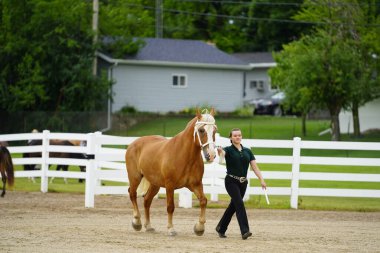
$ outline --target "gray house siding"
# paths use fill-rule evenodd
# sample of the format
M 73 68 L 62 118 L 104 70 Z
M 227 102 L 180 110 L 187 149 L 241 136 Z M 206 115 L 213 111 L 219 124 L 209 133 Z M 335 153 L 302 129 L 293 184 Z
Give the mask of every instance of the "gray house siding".
M 250 65 L 241 60 L 222 51 L 213 46 L 201 41 L 152 38 L 145 38 L 143 47 L 134 55 L 125 56 L 121 59 L 113 57 L 111 52 L 98 53 L 99 57 L 109 64 L 110 77 L 115 83 L 113 87 L 113 98 L 112 111 L 116 112 L 125 106 L 133 106 L 139 111 L 158 112 L 162 113 L 179 111 L 186 108 L 205 105 L 214 107 L 217 111 L 230 112 L 244 105 L 245 71 L 251 71 Z M 173 75 L 178 75 L 177 85 L 173 87 Z M 188 84 L 183 86 L 184 78 Z M 108 43 L 112 43 L 111 37 Z
M 251 68 L 251 70 L 246 72 L 246 79 L 245 83 L 246 91 L 244 98 L 244 102 L 247 102 L 253 99 L 257 99 L 269 96 L 276 90 L 272 86 L 271 80 L 268 74 L 268 70 L 276 65 L 271 53 L 267 52 L 259 52 L 251 53 L 248 52 L 244 53 L 236 53 L 232 55 L 249 65 Z M 256 80 L 256 87 L 251 87 L 254 85 L 250 84 Z
M 189 107 L 208 105 L 215 107 L 219 111 L 232 111 L 243 105 L 243 86 L 244 78 L 243 71 L 239 70 L 232 70 L 208 69 L 184 67 L 173 67 L 147 66 L 123 65 L 121 64 L 113 68 L 113 78 L 118 82 L 113 86 L 114 101 L 112 109 L 113 112 L 117 111 L 127 105 L 135 107 L 138 111 L 161 112 L 179 111 Z M 172 74 L 186 75 L 187 80 L 187 87 L 173 87 L 172 82 Z
M 256 68 L 246 73 L 246 94 L 244 98 L 245 103 L 246 102 L 255 99 L 262 98 L 268 96 L 273 93 L 272 87 L 271 85 L 271 81 L 268 75 L 268 68 Z M 259 88 L 258 82 L 263 82 L 263 86 Z M 252 87 L 252 82 L 257 82 L 256 87 Z

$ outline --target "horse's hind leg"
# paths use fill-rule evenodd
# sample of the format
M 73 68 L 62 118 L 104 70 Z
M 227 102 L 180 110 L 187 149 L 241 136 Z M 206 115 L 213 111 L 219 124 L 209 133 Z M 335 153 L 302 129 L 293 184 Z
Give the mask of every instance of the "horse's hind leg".
M 177 235 L 177 233 L 174 229 L 173 224 L 173 215 L 175 207 L 174 202 L 174 188 L 172 187 L 166 186 L 167 205 L 168 220 L 168 224 L 167 226 L 168 230 L 168 234 L 169 236 L 173 236 Z
M 6 177 L 5 172 L 3 173 L 2 171 L 1 173 L 3 185 L 3 189 L 1 195 L 1 197 L 5 197 L 4 196 L 6 192 Z
M 154 186 L 151 184 L 147 192 L 144 197 L 144 204 L 145 218 L 145 222 L 144 226 L 145 226 L 147 232 L 154 232 L 154 228 L 151 227 L 150 220 L 150 208 L 152 201 L 152 200 L 154 197 L 158 192 L 160 188 L 161 187 Z
M 53 177 L 52 176 L 49 182 L 51 184 L 52 184 L 55 178 Z M 61 165 L 57 165 L 56 170 L 57 171 L 59 171 Z M 51 165 L 50 163 L 49 168 L 50 170 Z
M 86 172 L 86 170 L 85 166 L 79 166 L 81 172 Z M 81 178 L 79 179 L 78 180 L 79 183 L 83 183 L 84 181 L 85 180 Z
M 68 167 L 70 166 L 66 165 L 62 165 L 62 171 L 66 171 L 67 172 L 68 171 Z M 65 176 L 63 179 L 65 184 L 68 184 L 68 180 Z
M 133 215 L 132 226 L 136 231 L 140 231 L 142 227 L 141 220 L 141 216 L 140 212 L 138 208 L 137 201 L 137 188 L 140 182 L 141 182 L 142 177 L 140 174 L 140 177 L 133 177 L 129 174 L 128 174 L 130 185 L 129 189 L 128 190 L 131 202 L 132 202 L 133 208 Z

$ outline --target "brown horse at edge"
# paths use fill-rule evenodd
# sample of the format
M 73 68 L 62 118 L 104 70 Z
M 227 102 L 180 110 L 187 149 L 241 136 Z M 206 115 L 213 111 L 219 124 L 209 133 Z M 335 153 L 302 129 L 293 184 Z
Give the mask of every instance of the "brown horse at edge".
M 13 186 L 14 182 L 14 169 L 12 159 L 9 150 L 4 146 L 0 145 L 0 171 L 2 179 L 3 185 L 2 194 L 1 192 L 1 197 L 5 197 L 4 196 L 6 192 L 6 185 L 8 179 L 8 186 Z
M 204 172 L 204 164 L 201 153 L 202 150 L 206 160 L 212 162 L 216 156 L 215 149 L 215 134 L 217 129 L 214 117 L 214 108 L 210 113 L 202 114 L 197 110 L 196 117 L 191 120 L 187 125 L 185 129 L 170 139 L 160 136 L 144 136 L 134 141 L 127 149 L 125 157 L 130 187 L 129 192 L 130 199 L 133 205 L 133 215 L 132 226 L 137 231 L 142 229 L 141 218 L 137 203 L 137 192 L 142 186 L 144 195 L 145 229 L 149 232 L 154 231 L 150 223 L 150 208 L 153 198 L 158 192 L 161 186 L 166 188 L 168 223 L 168 235 L 173 236 L 177 234 L 173 227 L 173 215 L 175 207 L 174 202 L 174 190 L 185 187 L 194 192 L 200 203 L 201 213 L 200 211 L 199 222 L 195 224 L 194 229 L 195 234 L 202 236 L 205 230 L 204 223 L 206 222 L 205 215 L 207 200 L 203 191 L 202 179 Z

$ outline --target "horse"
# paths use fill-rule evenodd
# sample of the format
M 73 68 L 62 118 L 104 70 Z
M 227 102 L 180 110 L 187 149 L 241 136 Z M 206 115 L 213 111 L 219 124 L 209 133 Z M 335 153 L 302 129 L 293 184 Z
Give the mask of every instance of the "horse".
M 189 121 L 185 129 L 170 139 L 156 135 L 140 137 L 128 146 L 125 156 L 126 165 L 129 181 L 129 187 L 128 191 L 133 207 L 133 215 L 132 226 L 136 231 L 140 231 L 142 227 L 137 200 L 138 193 L 142 193 L 144 197 L 145 224 L 144 225 L 147 232 L 155 231 L 150 222 L 150 208 L 153 198 L 158 192 L 161 186 L 166 188 L 168 223 L 167 227 L 169 236 L 174 236 L 177 234 L 173 227 L 174 199 L 174 190 L 185 187 L 194 193 L 197 197 L 199 201 L 201 210 L 199 220 L 194 227 L 194 233 L 199 236 L 203 235 L 205 229 L 204 224 L 206 221 L 205 212 L 207 201 L 203 191 L 202 179 L 204 172 L 204 164 L 201 153 L 202 150 L 207 161 L 212 162 L 216 156 L 215 147 L 215 134 L 217 129 L 214 117 L 214 109 L 209 113 L 201 114 L 197 108 L 196 117 Z
M 83 159 L 87 159 L 87 156 L 85 154 L 75 153 L 55 152 L 51 152 L 48 157 L 61 158 L 66 158 Z M 49 141 L 50 145 L 54 145 L 73 146 L 81 145 L 81 143 L 74 140 L 54 140 L 54 139 Z M 24 158 L 29 157 L 41 157 L 41 152 L 36 152 L 38 153 L 24 153 L 23 156 Z M 25 164 L 24 166 L 24 170 L 35 170 L 36 168 L 36 164 Z M 28 145 L 42 145 L 42 140 L 32 140 L 28 142 Z M 68 165 L 62 165 L 58 164 L 56 170 L 68 171 Z M 81 172 L 85 172 L 86 171 L 85 166 L 79 166 Z M 85 180 L 82 179 L 77 180 L 81 183 Z M 52 183 L 53 179 L 54 178 L 51 178 L 50 183 Z M 65 182 L 67 183 L 66 180 L 65 178 Z
M 12 159 L 9 150 L 4 146 L 0 145 L 0 171 L 2 179 L 3 185 L 3 189 L 1 195 L 3 198 L 6 192 L 6 187 L 7 181 L 8 179 L 8 186 L 12 187 L 14 183 L 14 169 Z
M 0 146 L 8 147 L 9 145 L 7 141 L 0 141 Z

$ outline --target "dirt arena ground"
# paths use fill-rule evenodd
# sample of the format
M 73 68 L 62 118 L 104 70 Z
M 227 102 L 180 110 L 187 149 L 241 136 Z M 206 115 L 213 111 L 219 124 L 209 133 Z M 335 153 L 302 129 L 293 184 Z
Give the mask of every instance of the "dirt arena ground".
M 84 208 L 84 194 L 36 193 L 8 192 L 5 198 L 0 198 L 0 252 L 161 252 L 169 253 L 186 252 L 198 252 L 202 253 L 227 252 L 380 252 L 380 213 L 308 211 L 298 210 L 248 210 L 251 229 L 254 235 L 247 240 L 243 241 L 240 236 L 236 219 L 234 218 L 227 232 L 228 239 L 219 239 L 214 229 L 224 209 L 207 209 L 206 233 L 200 237 L 193 234 L 193 226 L 198 219 L 199 209 L 190 209 L 176 208 L 174 219 L 175 228 L 178 233 L 177 237 L 170 237 L 166 235 L 166 202 L 162 199 L 154 199 L 152 207 L 152 224 L 156 229 L 156 233 L 138 232 L 134 231 L 131 226 L 132 213 L 128 197 L 122 196 L 97 196 L 95 200 L 95 208 L 90 209 Z

